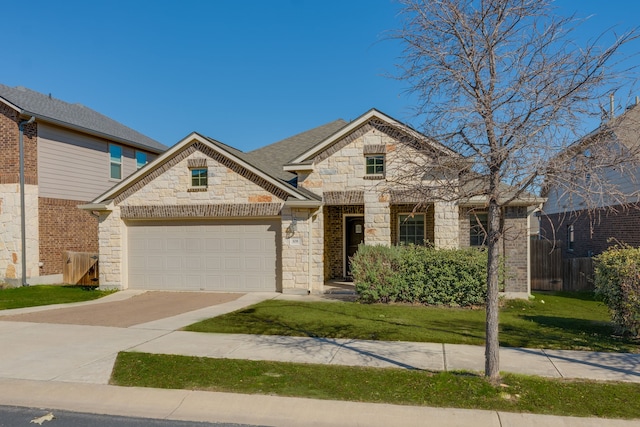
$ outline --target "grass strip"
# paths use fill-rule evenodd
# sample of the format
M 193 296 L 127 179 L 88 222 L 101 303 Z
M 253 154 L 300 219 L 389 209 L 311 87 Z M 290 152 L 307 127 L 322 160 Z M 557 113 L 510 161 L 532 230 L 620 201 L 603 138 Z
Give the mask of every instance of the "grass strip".
M 372 340 L 405 341 L 483 345 L 485 336 L 485 309 L 471 309 L 383 304 L 362 304 L 350 302 L 306 302 L 279 300 L 269 300 L 235 312 L 213 318 L 188 326 L 185 330 L 203 332 L 323 337 Z M 518 347 L 581 350 L 608 352 L 639 352 L 638 341 L 616 337 L 605 304 L 595 300 L 592 293 L 558 293 L 554 294 L 536 294 L 532 301 L 516 300 L 505 301 L 500 313 L 500 345 L 508 347 Z
M 37 285 L 33 286 L 0 289 L 0 310 L 38 306 L 56 304 L 80 302 L 88 301 L 100 298 L 112 293 L 114 291 L 102 291 L 97 289 L 78 286 L 44 285 Z
M 623 418 L 640 418 L 640 384 L 630 383 L 561 380 L 519 375 L 504 374 L 502 387 L 493 388 L 482 376 L 461 372 L 443 372 L 302 364 L 275 362 L 204 358 L 200 357 L 124 352 L 118 355 L 111 380 L 113 385 L 144 387 L 214 391 L 253 394 L 266 394 L 324 399 L 439 407 L 449 407 L 588 417 Z

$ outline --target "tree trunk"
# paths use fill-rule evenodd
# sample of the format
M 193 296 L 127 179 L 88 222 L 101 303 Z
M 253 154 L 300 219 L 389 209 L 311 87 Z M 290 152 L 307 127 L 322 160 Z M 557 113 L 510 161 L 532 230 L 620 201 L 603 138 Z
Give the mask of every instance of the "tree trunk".
M 499 309 L 499 265 L 500 219 L 501 211 L 496 201 L 492 200 L 489 205 L 488 218 L 488 257 L 487 280 L 486 321 L 485 369 L 485 376 L 489 379 L 492 384 L 496 385 L 500 382 L 499 369 L 499 321 L 498 317 Z

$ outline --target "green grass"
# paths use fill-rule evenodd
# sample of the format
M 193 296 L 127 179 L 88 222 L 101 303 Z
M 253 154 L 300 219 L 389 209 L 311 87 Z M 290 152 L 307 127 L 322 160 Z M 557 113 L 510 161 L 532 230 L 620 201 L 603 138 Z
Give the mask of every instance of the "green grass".
M 270 300 L 229 314 L 205 320 L 187 327 L 189 331 L 204 332 L 325 337 L 378 340 L 427 342 L 483 345 L 485 334 L 485 309 L 468 309 L 418 306 L 324 302 L 305 302 L 278 300 Z M 638 352 L 638 342 L 614 336 L 614 331 L 605 304 L 595 300 L 592 293 L 557 293 L 553 294 L 535 294 L 535 299 L 529 301 L 517 300 L 505 301 L 500 314 L 500 345 L 510 347 L 586 350 L 610 352 Z
M 38 285 L 34 286 L 12 288 L 0 289 L 0 310 L 66 303 L 80 302 L 92 300 L 100 298 L 114 292 L 112 291 L 103 291 L 95 289 L 77 286 L 63 286 Z
M 573 416 L 617 418 L 640 418 L 640 384 L 562 380 L 507 374 L 502 377 L 503 386 L 493 388 L 483 377 L 471 373 L 434 372 L 411 370 L 369 368 L 207 358 L 125 352 L 118 355 L 110 383 L 117 385 L 128 386 L 198 390 L 304 397 L 308 398 L 443 407 L 467 408 Z

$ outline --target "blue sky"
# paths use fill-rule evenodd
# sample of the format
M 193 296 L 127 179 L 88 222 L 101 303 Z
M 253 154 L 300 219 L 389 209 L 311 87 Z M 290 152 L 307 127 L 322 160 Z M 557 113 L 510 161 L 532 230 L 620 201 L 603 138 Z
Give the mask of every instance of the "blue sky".
M 374 107 L 419 129 L 421 123 L 411 115 L 414 101 L 406 94 L 407 83 L 391 78 L 402 55 L 402 45 L 387 37 L 387 32 L 399 28 L 398 4 L 390 0 L 201 0 L 53 1 L 38 0 L 22 5 L 14 4 L 13 18 L 3 19 L 4 47 L 0 83 L 10 86 L 24 86 L 68 102 L 84 104 L 169 146 L 174 144 L 193 130 L 245 151 L 268 144 L 339 118 L 351 120 Z M 581 40 L 597 35 L 612 27 L 624 32 L 634 26 L 640 13 L 640 3 L 623 0 L 563 0 L 556 2 L 559 13 L 592 16 L 576 35 Z M 640 52 L 640 40 L 625 47 L 624 55 L 631 56 Z M 636 56 L 626 61 L 626 65 L 634 65 L 640 58 Z M 637 88 L 625 88 L 624 99 Z

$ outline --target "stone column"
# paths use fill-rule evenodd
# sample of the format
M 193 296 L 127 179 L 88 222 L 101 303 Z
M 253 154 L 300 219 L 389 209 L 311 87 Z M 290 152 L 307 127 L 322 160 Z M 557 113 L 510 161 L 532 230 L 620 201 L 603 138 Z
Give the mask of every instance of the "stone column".
M 435 237 L 434 246 L 437 248 L 459 248 L 459 212 L 458 205 L 454 202 L 435 202 L 433 207 L 434 209 L 434 225 Z
M 365 244 L 370 245 L 376 245 L 391 246 L 391 235 L 390 222 L 391 218 L 390 211 L 389 199 L 387 195 L 383 194 L 373 186 L 365 186 L 364 199 L 364 210 Z

